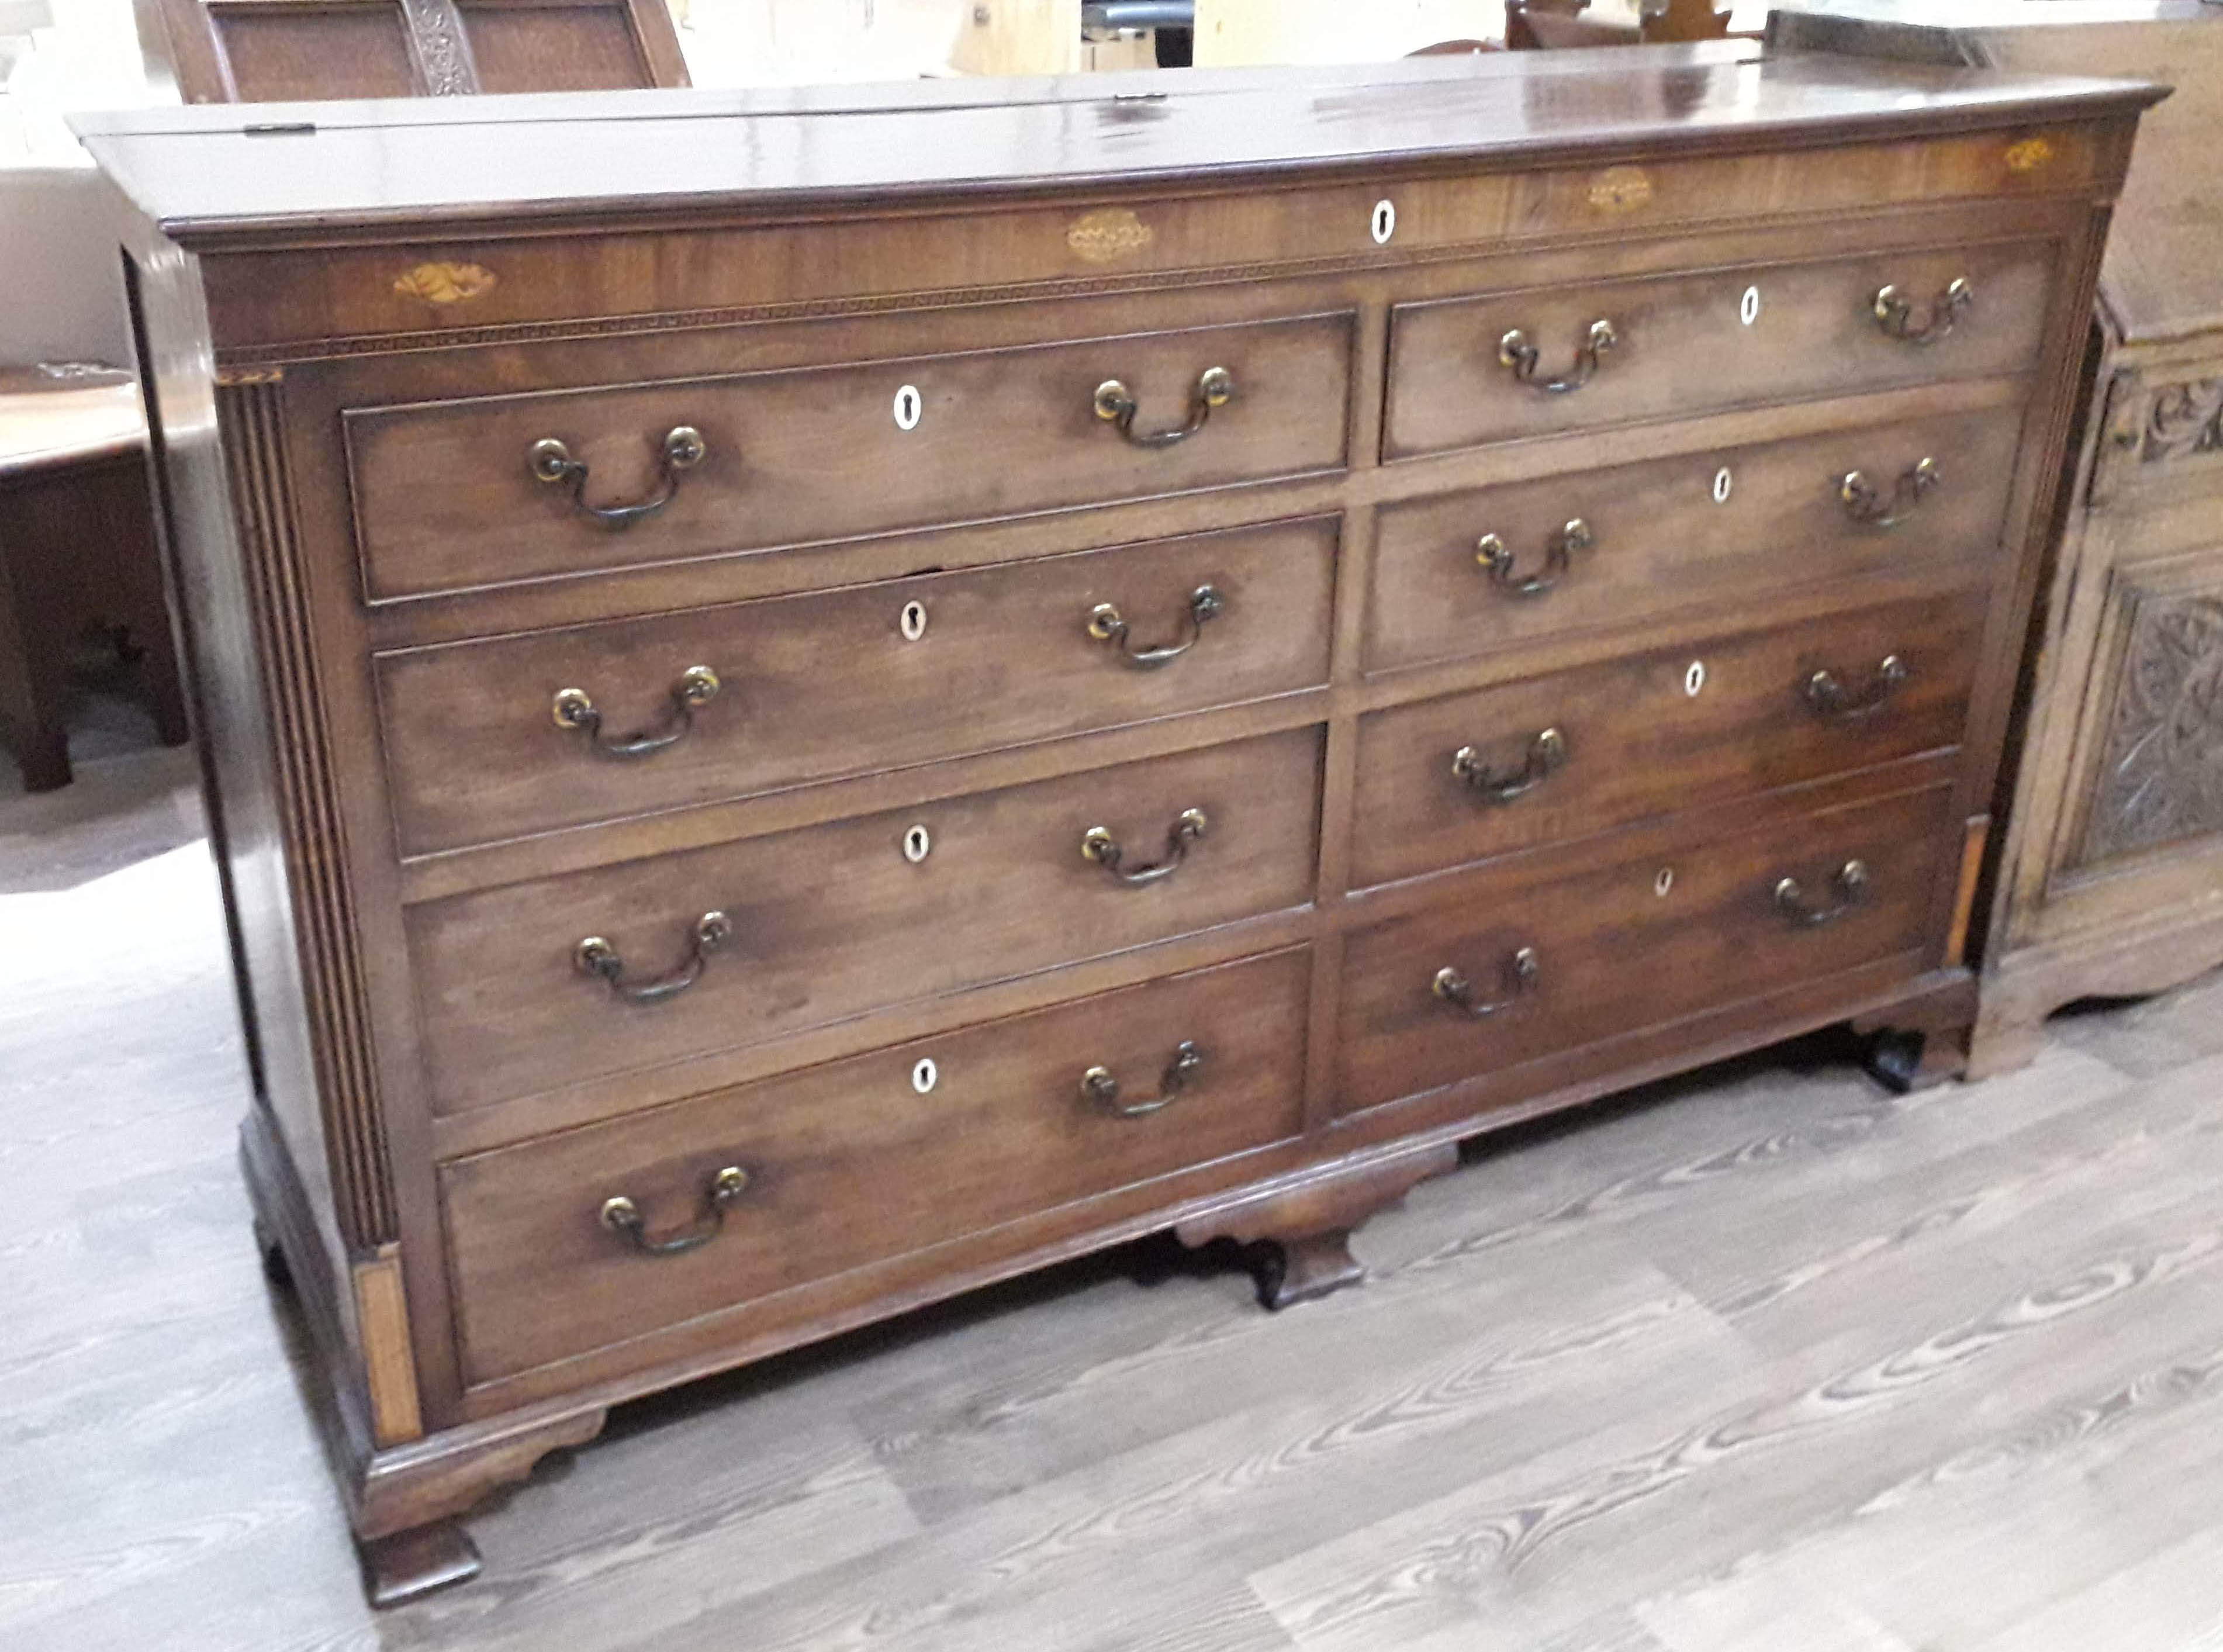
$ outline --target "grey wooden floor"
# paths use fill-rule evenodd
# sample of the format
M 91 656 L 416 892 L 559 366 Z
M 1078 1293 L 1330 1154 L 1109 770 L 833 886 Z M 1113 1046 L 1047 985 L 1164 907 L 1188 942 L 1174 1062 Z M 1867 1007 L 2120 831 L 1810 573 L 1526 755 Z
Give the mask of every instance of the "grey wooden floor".
M 1518 1652 L 2223 1652 L 2223 980 L 2144 1004 L 2065 1017 L 2033 1069 L 1981 1086 L 1889 1099 L 1822 1039 L 1596 1110 L 1580 1124 L 1491 1145 L 1361 1235 L 1370 1286 L 1275 1318 L 1252 1307 L 1245 1277 L 1150 1242 L 620 1413 L 600 1445 L 557 1460 L 474 1523 L 488 1564 L 475 1585 L 378 1618 L 362 1607 L 342 1522 L 300 1401 L 287 1306 L 259 1272 L 230 1153 L 242 1081 L 211 880 L 176 754 L 91 764 L 75 795 L 0 803 L 0 1644 L 28 1649 L 1515 1649 Z

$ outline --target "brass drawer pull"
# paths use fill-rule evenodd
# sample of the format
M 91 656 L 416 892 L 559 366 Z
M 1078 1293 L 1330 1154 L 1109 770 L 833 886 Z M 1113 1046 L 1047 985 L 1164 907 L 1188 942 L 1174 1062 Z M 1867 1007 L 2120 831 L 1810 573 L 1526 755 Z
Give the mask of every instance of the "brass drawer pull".
M 1596 536 L 1585 520 L 1576 517 L 1556 531 L 1546 544 L 1544 570 L 1524 578 L 1516 578 L 1517 555 L 1510 552 L 1501 537 L 1495 533 L 1483 535 L 1477 543 L 1476 561 L 1487 571 L 1495 587 L 1515 596 L 1533 597 L 1550 591 L 1568 571 L 1571 552 L 1593 549 Z
M 1928 494 L 1942 482 L 1942 474 L 1933 457 L 1924 457 L 1900 475 L 1888 499 L 1880 494 L 1864 472 L 1855 470 L 1844 476 L 1838 493 L 1847 513 L 1855 521 L 1882 530 L 1896 527 L 1913 514 Z
M 1913 319 L 1913 303 L 1893 285 L 1886 285 L 1877 292 L 1872 307 L 1879 328 L 1889 337 L 1922 348 L 1936 344 L 1952 332 L 1961 315 L 1974 305 L 1973 288 L 1964 277 L 1952 281 L 1932 303 L 1927 320 L 1918 325 Z
M 1541 729 L 1528 740 L 1524 768 L 1510 776 L 1495 773 L 1476 747 L 1463 747 L 1452 756 L 1452 772 L 1477 797 L 1495 804 L 1508 804 L 1535 789 L 1565 763 L 1568 747 L 1563 734 L 1556 727 Z
M 707 444 L 698 430 L 683 426 L 670 429 L 662 440 L 660 468 L 663 485 L 653 497 L 629 505 L 601 507 L 589 504 L 583 496 L 589 476 L 589 465 L 572 458 L 565 444 L 556 438 L 544 438 L 533 444 L 528 455 L 532 471 L 541 482 L 568 486 L 573 503 L 579 510 L 613 528 L 622 528 L 660 511 L 676 496 L 681 473 L 701 462 L 707 453 Z
M 1126 442 L 1143 449 L 1161 449 L 1178 445 L 1203 427 L 1212 410 L 1227 404 L 1236 393 L 1232 375 L 1222 366 L 1205 369 L 1197 381 L 1187 423 L 1181 426 L 1149 432 L 1137 432 L 1132 426 L 1139 404 L 1122 380 L 1109 379 L 1098 387 L 1093 400 L 1097 417 L 1114 425 Z
M 1806 702 L 1820 716 L 1849 721 L 1870 716 L 1882 709 L 1898 689 L 1909 678 L 1909 669 L 1901 657 L 1894 653 L 1883 658 L 1869 684 L 1857 693 L 1848 693 L 1838 678 L 1827 668 L 1817 671 L 1805 679 L 1801 688 Z
M 1123 870 L 1121 845 L 1108 829 L 1101 826 L 1091 827 L 1083 835 L 1081 852 L 1085 859 L 1099 865 L 1124 884 L 1139 886 L 1170 877 L 1183 865 L 1189 845 L 1206 837 L 1208 823 L 1204 811 L 1193 808 L 1182 811 L 1168 830 L 1167 858 L 1154 865 Z
M 661 751 L 678 742 L 692 730 L 694 709 L 715 697 L 722 684 L 714 671 L 706 665 L 694 665 L 685 671 L 671 690 L 671 705 L 657 728 L 639 730 L 615 741 L 603 737 L 601 731 L 602 715 L 585 690 L 572 687 L 558 690 L 552 702 L 552 717 L 558 727 L 586 733 L 592 749 L 605 756 L 620 759 L 637 758 Z
M 726 1208 L 750 1185 L 749 1173 L 740 1166 L 728 1166 L 716 1171 L 705 1190 L 706 1214 L 690 1231 L 670 1239 L 654 1241 L 646 1236 L 644 1220 L 633 1199 L 620 1194 L 607 1200 L 601 1207 L 600 1219 L 604 1226 L 628 1239 L 635 1248 L 651 1256 L 671 1256 L 686 1253 L 707 1245 L 721 1232 Z
M 589 936 L 579 942 L 574 952 L 575 964 L 581 973 L 602 979 L 614 996 L 635 1003 L 653 1003 L 673 997 L 694 985 L 703 971 L 708 955 L 732 938 L 732 920 L 721 911 L 703 912 L 694 925 L 692 950 L 687 961 L 670 974 L 648 981 L 629 983 L 623 979 L 625 964 L 614 944 L 602 936 Z
M 1120 1104 L 1119 1084 L 1115 1075 L 1105 1066 L 1092 1066 L 1083 1075 L 1080 1087 L 1085 1100 L 1117 1117 L 1133 1119 L 1149 1116 L 1169 1106 L 1201 1069 L 1205 1061 L 1204 1053 L 1193 1041 L 1185 1041 L 1179 1044 L 1162 1075 L 1158 1094 L 1146 1100 Z
M 1842 897 L 1835 905 L 1821 908 L 1807 905 L 1802 887 L 1796 879 L 1784 876 L 1776 885 L 1773 892 L 1775 907 L 1792 921 L 1808 926 L 1821 926 L 1835 921 L 1863 903 L 1870 881 L 1868 870 L 1861 860 L 1849 860 L 1834 875 L 1833 880 Z
M 1600 369 L 1603 356 L 1615 348 L 1621 338 L 1613 321 L 1603 318 L 1593 322 L 1577 353 L 1573 370 L 1565 378 L 1540 381 L 1535 378 L 1540 352 L 1524 330 L 1516 328 L 1506 332 L 1500 340 L 1499 360 L 1519 381 L 1542 394 L 1555 395 L 1570 394 L 1584 388 Z
M 1129 666 L 1145 671 L 1160 667 L 1191 651 L 1200 640 L 1204 625 L 1225 611 L 1225 599 L 1213 585 L 1200 585 L 1191 594 L 1187 606 L 1188 634 L 1181 641 L 1137 650 L 1127 646 L 1130 633 L 1128 623 L 1116 605 L 1107 602 L 1098 604 L 1092 611 L 1086 626 L 1089 636 L 1114 648 Z
M 1430 990 L 1438 999 L 1475 1018 L 1487 1018 L 1512 1007 L 1520 998 L 1536 990 L 1540 976 L 1540 964 L 1535 949 L 1522 946 L 1508 959 L 1508 970 L 1512 979 L 1512 990 L 1505 998 L 1492 1001 L 1477 1002 L 1470 982 L 1455 968 L 1447 966 L 1435 973 Z

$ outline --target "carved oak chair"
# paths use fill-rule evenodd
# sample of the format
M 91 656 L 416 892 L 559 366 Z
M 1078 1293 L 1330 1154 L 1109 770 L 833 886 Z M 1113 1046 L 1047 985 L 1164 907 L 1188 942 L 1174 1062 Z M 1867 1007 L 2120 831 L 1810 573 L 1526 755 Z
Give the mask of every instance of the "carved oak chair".
M 171 69 L 186 103 L 244 102 L 685 86 L 689 79 L 665 0 L 152 0 Z

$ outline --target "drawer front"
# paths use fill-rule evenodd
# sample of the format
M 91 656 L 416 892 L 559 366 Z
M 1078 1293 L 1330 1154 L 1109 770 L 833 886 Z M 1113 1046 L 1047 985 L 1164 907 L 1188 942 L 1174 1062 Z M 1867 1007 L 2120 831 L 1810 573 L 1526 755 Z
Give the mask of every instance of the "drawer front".
M 1959 744 L 1988 602 L 1981 590 L 1949 601 L 1902 603 L 1587 667 L 1372 714 L 1361 721 L 1355 796 L 1362 800 L 1351 849 L 1353 885 L 1375 884 L 1534 846 L 1578 838 L 1636 820 L 1843 772 Z
M 406 853 L 423 853 L 1079 734 L 1318 685 L 1326 681 L 1337 525 L 1312 520 L 615 623 L 400 653 L 378 661 L 400 838 Z
M 479 1384 L 1073 1202 L 1288 1138 L 1300 1132 L 1309 954 L 1297 950 L 1167 980 L 839 1062 L 450 1164 L 440 1176 L 468 1381 Z M 627 1229 L 602 1220 L 606 1201 L 629 1199 L 645 1242 L 662 1245 L 716 1227 L 709 1241 L 679 1254 L 645 1254 Z M 725 1168 L 743 1170 L 746 1183 L 721 1207 L 708 1190 Z M 1089 1087 L 1086 1076 L 1100 1067 L 1113 1082 Z
M 1387 456 L 1398 457 L 1757 403 L 1837 395 L 1939 380 L 2023 372 L 2035 365 L 2043 339 L 2053 263 L 2043 243 L 1900 252 L 1823 263 L 1756 267 L 1404 305 L 1393 311 Z M 1534 370 L 1525 380 L 1507 360 L 1506 337 L 1517 331 L 1536 352 Z M 1904 321 L 1887 325 L 1877 314 L 1879 295 L 1889 286 L 1911 304 Z M 1614 336 L 1610 349 L 1587 354 L 1594 326 L 1603 320 Z M 1953 282 L 1964 282 L 1971 300 L 1956 311 L 1942 300 Z
M 1943 787 L 1703 842 L 1617 867 L 1530 886 L 1479 891 L 1445 907 L 1355 935 L 1346 945 L 1338 1066 L 1338 1108 L 1354 1112 L 1888 958 L 1922 944 L 1942 856 L 1959 848 L 1949 815 L 1950 789 Z M 1849 905 L 1841 873 L 1855 860 L 1866 869 L 1860 899 Z M 1789 878 L 1798 889 L 1778 899 L 1779 885 Z M 1842 905 L 1835 921 L 1809 921 Z
M 1398 505 L 1381 512 L 1366 632 L 1365 665 L 1373 672 L 1484 653 L 1560 634 L 1630 622 L 1675 610 L 1743 602 L 1776 590 L 1887 574 L 1978 568 L 1996 556 L 2020 432 L 2019 407 L 1832 433 L 1773 444 L 1706 452 Z M 1854 508 L 1842 497 L 1847 477 L 1860 471 L 1879 503 Z M 1927 458 L 1932 483 L 1908 481 Z
M 1309 901 L 1316 867 L 1319 732 L 1304 730 L 439 901 L 412 909 L 408 924 L 436 1110 L 449 1112 L 759 1042 L 860 1013 L 1104 955 Z M 1084 854 L 1086 836 L 1100 826 L 1117 846 L 1117 857 Z M 581 964 L 583 941 L 607 941 L 601 975 Z M 692 984 L 645 1002 L 627 995 L 689 976 Z M 728 933 L 704 947 L 701 920 L 715 912 Z M 1174 840 L 1192 810 L 1203 817 L 1203 835 Z M 1124 880 L 1172 863 L 1171 873 L 1142 883 Z
M 587 390 L 556 391 L 357 410 L 344 415 L 366 593 L 377 600 L 962 522 L 1340 468 L 1345 461 L 1352 317 L 1346 313 L 999 350 Z M 1099 416 L 1099 388 L 1118 380 L 1131 394 L 1129 436 L 1161 436 L 1204 419 L 1186 439 L 1151 447 L 1123 436 L 1121 421 Z M 1210 369 L 1223 369 L 1227 400 L 1206 408 L 1200 387 Z M 645 505 L 669 495 L 654 513 L 618 524 L 591 513 Z M 665 459 L 672 432 L 695 432 Z

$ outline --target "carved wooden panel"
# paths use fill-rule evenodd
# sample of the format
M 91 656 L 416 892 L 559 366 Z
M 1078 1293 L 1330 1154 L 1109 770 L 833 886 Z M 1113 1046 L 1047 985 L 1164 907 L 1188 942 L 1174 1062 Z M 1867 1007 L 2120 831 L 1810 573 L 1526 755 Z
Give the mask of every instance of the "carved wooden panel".
M 419 74 L 427 96 L 469 95 L 479 91 L 479 79 L 460 16 L 451 0 L 401 0 L 401 7 Z
M 2153 398 L 2142 454 L 2146 463 L 2163 463 L 2190 457 L 2223 452 L 2223 378 L 2165 386 Z
M 189 103 L 253 102 L 686 85 L 690 82 L 665 0 L 534 0 L 528 4 L 450 0 L 146 0 L 160 28 L 150 47 L 167 58 L 183 99 Z
M 2223 831 L 2223 595 L 2140 592 L 2133 596 L 2113 709 L 2088 817 L 2081 858 L 2088 863 Z

